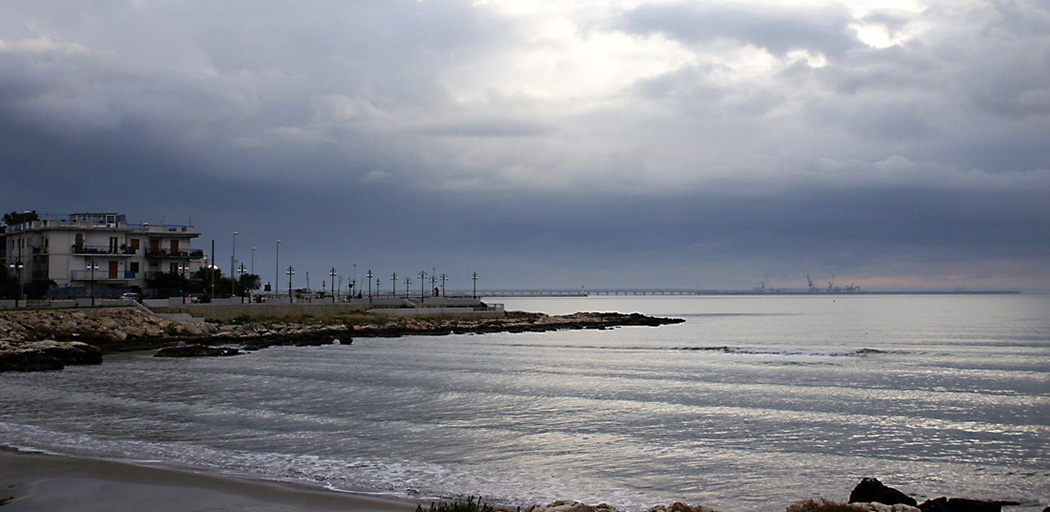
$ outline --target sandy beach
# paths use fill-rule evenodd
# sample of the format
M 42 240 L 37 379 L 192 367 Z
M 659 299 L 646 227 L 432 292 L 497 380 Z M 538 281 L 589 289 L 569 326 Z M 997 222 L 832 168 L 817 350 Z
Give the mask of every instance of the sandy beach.
M 96 460 L 0 450 L 0 507 L 6 512 L 83 511 L 136 511 L 179 512 L 202 511 L 241 511 L 264 512 L 307 511 L 410 512 L 416 509 L 414 504 L 274 483 L 240 480 L 179 471 Z

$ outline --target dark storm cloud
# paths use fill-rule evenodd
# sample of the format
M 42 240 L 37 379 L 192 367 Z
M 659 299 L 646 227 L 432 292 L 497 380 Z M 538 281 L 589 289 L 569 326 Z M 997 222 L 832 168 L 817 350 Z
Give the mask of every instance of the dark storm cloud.
M 839 276 L 864 283 L 906 282 L 933 287 L 1050 287 L 1045 261 L 1050 257 L 1050 150 L 1043 140 L 1050 127 L 1050 25 L 1047 6 L 1038 2 L 930 3 L 917 10 L 884 8 L 860 12 L 844 5 L 646 3 L 626 9 L 610 4 L 399 1 L 221 4 L 152 1 L 81 4 L 39 2 L 0 6 L 0 207 L 66 213 L 76 210 L 119 210 L 134 222 L 195 221 L 205 249 L 216 239 L 219 262 L 227 257 L 237 230 L 238 256 L 255 246 L 261 269 L 274 267 L 275 240 L 281 239 L 281 262 L 321 276 L 331 266 L 404 272 L 417 267 L 446 269 L 466 289 L 470 272 L 480 271 L 491 286 L 697 286 L 755 286 L 762 275 L 797 286 L 807 273 Z

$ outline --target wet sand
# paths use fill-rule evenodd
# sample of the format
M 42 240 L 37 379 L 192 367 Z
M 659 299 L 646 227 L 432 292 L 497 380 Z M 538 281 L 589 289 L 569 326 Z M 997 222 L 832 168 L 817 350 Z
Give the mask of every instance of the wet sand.
M 5 512 L 81 511 L 142 511 L 171 512 L 226 511 L 277 512 L 300 511 L 413 512 L 415 504 L 276 483 L 234 479 L 179 471 L 88 459 L 16 452 L 0 449 L 0 511 Z

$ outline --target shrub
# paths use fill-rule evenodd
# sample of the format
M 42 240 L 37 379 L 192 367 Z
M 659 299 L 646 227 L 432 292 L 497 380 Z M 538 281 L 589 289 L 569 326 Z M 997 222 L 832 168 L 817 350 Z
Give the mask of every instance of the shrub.
M 495 509 L 490 505 L 482 503 L 480 498 L 469 497 L 466 501 L 458 500 L 450 503 L 446 502 L 431 503 L 427 512 L 495 512 Z M 416 512 L 425 512 L 421 505 L 417 505 Z

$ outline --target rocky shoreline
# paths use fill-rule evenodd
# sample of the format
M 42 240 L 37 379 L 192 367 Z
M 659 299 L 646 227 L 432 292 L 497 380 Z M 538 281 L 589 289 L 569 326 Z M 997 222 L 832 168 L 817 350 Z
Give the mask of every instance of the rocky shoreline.
M 100 364 L 106 352 L 160 349 L 159 356 L 180 357 L 237 355 L 241 350 L 255 350 L 276 345 L 311 346 L 338 343 L 349 344 L 356 337 L 396 337 L 410 335 L 440 336 L 453 334 L 511 332 L 540 332 L 571 329 L 606 329 L 624 326 L 656 326 L 684 322 L 682 319 L 653 317 L 635 313 L 579 313 L 555 316 L 528 312 L 509 312 L 501 318 L 476 318 L 452 315 L 431 317 L 397 316 L 361 313 L 315 322 L 250 321 L 226 325 L 211 323 L 171 320 L 134 306 L 101 308 L 58 310 L 25 310 L 0 312 L 0 372 L 55 370 L 74 364 Z
M 866 477 L 852 491 L 846 503 L 819 498 L 799 501 L 787 506 L 786 512 L 1002 512 L 1003 506 L 1016 506 L 1021 504 L 1010 501 L 994 501 L 941 497 L 919 503 L 913 498 L 894 488 L 887 486 L 875 478 Z M 566 500 L 543 505 L 531 506 L 517 512 L 623 512 L 607 504 L 591 505 L 575 501 Z M 461 502 L 448 506 L 431 506 L 429 512 L 516 512 L 510 508 L 486 506 L 479 501 L 470 500 L 465 504 Z M 719 512 L 709 507 L 676 502 L 669 506 L 659 505 L 649 508 L 644 512 Z M 423 512 L 423 507 L 418 507 L 416 512 Z M 1049 506 L 1042 512 L 1050 512 Z

